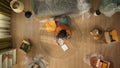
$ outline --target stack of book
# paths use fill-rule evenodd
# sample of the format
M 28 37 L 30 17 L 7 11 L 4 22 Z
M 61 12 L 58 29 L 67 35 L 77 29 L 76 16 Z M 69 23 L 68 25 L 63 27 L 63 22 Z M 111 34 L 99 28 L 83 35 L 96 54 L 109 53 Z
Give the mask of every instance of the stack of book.
M 109 68 L 110 66 L 110 62 L 104 60 L 98 59 L 96 66 L 98 68 Z
M 119 40 L 119 36 L 118 38 L 117 30 L 113 29 L 112 31 L 107 32 L 106 31 L 104 35 L 105 35 L 106 42 L 109 43 L 116 41 L 117 43 Z
M 27 53 L 30 52 L 32 46 L 30 42 L 31 41 L 25 40 L 23 40 L 20 48 L 21 49 L 25 52 Z

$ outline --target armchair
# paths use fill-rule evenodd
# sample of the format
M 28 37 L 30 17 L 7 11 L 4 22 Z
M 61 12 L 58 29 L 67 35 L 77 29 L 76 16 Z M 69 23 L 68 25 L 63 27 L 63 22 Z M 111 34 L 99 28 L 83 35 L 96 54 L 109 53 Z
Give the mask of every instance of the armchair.
M 106 16 L 110 17 L 117 12 L 120 12 L 120 0 L 103 0 L 101 4 L 99 9 L 101 12 L 102 13 Z

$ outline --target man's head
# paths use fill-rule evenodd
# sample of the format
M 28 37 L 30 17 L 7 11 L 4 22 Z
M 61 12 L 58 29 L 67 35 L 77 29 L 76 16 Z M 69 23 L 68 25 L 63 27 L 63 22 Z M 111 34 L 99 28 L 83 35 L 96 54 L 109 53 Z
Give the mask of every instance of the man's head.
M 68 34 L 67 34 L 66 30 L 62 30 L 58 33 L 57 38 L 67 38 Z

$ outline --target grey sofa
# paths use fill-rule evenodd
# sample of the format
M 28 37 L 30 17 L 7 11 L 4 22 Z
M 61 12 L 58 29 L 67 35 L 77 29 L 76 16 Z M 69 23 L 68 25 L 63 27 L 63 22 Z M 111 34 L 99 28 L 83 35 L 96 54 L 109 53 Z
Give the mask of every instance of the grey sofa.
M 82 13 L 89 10 L 90 9 L 90 5 L 88 0 L 31 0 L 33 10 L 36 15 L 47 16 L 54 16 L 63 14 L 76 13 Z

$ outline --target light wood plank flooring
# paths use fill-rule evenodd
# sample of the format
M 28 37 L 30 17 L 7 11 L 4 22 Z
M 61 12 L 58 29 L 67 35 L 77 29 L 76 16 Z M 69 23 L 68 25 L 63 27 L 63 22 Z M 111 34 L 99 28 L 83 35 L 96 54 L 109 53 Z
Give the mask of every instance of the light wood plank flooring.
M 53 33 L 48 33 L 45 29 L 45 23 L 41 22 L 43 20 L 47 18 L 43 18 L 37 17 L 33 14 L 33 16 L 29 19 L 25 18 L 24 13 L 17 14 L 13 12 L 12 17 L 12 21 L 11 19 L 12 25 L 10 26 L 12 26 L 13 44 L 17 49 L 17 65 L 14 67 L 19 68 L 25 68 L 24 62 L 26 62 L 25 59 L 26 56 L 30 56 L 33 57 L 36 55 L 41 54 L 45 55 L 45 59 L 47 60 L 49 64 L 49 68 L 90 68 L 92 67 L 88 65 L 83 62 L 83 58 L 84 56 L 94 52 L 98 52 L 102 54 L 106 59 L 112 62 L 114 67 L 112 68 L 120 68 L 120 52 L 119 54 L 120 48 L 120 42 L 110 44 L 106 44 L 102 41 L 97 41 L 93 39 L 89 32 L 95 27 L 99 27 L 106 31 L 106 30 L 115 29 L 118 31 L 119 38 L 120 36 L 120 13 L 116 13 L 116 14 L 109 18 L 103 15 L 96 17 L 92 15 L 91 16 L 89 19 L 83 21 L 81 17 L 82 16 L 71 16 L 72 22 L 72 31 L 73 33 L 72 38 L 69 42 L 68 40 L 68 47 L 70 48 L 68 51 L 64 52 L 62 50 L 59 46 L 56 45 L 54 35 Z M 28 54 L 26 54 L 20 50 L 19 51 L 19 46 L 20 46 L 23 39 L 27 39 L 26 38 L 31 40 L 31 41 L 33 45 L 31 52 Z M 100 2 L 99 1 L 101 0 L 91 0 L 92 5 L 93 9 L 92 7 L 93 10 L 97 9 Z M 30 0 L 25 0 L 25 10 L 31 10 Z

